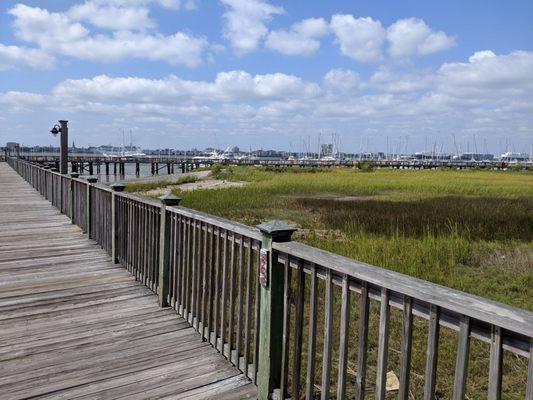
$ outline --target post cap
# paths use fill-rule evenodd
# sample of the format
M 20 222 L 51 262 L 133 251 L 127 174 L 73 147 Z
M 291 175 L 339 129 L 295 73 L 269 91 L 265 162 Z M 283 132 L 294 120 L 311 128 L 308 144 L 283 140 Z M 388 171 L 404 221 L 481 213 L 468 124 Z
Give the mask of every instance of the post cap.
M 86 180 L 90 183 L 96 183 L 98 180 L 98 178 L 96 177 L 87 177 Z
M 170 193 L 160 196 L 159 198 L 162 203 L 168 206 L 178 206 L 182 199 Z
M 285 242 L 290 241 L 292 235 L 297 229 L 281 221 L 277 220 L 272 220 L 267 222 L 257 225 L 257 227 L 261 232 L 264 235 L 271 237 L 274 242 Z
M 77 173 L 72 173 L 69 175 L 73 178 L 78 178 L 79 176 L 79 174 Z
M 113 191 L 120 192 L 124 191 L 124 190 L 126 186 L 124 184 L 117 182 L 114 183 L 109 186 L 111 187 Z

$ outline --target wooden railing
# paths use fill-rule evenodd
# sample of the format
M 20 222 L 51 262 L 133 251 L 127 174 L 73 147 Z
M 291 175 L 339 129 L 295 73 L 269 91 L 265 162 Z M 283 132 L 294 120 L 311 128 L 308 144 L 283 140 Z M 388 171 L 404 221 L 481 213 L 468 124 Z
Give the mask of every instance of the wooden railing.
M 399 377 L 399 398 L 438 399 L 438 370 L 443 359 L 450 358 L 450 342 L 453 347 L 454 366 L 450 376 L 451 386 L 449 397 L 464 400 L 469 382 L 469 368 L 479 354 L 488 354 L 487 367 L 475 370 L 486 383 L 487 398 L 493 400 L 503 398 L 504 354 L 515 354 L 516 369 L 524 376 L 524 387 L 521 396 L 533 400 L 533 313 L 366 264 L 289 240 L 290 235 L 279 235 L 280 230 L 257 229 L 189 209 L 113 190 L 105 186 L 66 176 L 18 159 L 8 158 L 9 164 L 36 189 L 84 230 L 118 262 L 125 266 L 135 277 L 159 295 L 160 305 L 172 307 L 231 362 L 258 385 L 259 398 L 327 399 L 362 398 L 372 390 L 378 400 L 386 396 L 387 371 L 395 371 Z M 415 375 L 422 384 L 419 397 L 411 392 L 414 386 L 412 354 L 424 353 L 423 372 Z M 399 342 L 398 348 L 391 348 L 391 342 Z

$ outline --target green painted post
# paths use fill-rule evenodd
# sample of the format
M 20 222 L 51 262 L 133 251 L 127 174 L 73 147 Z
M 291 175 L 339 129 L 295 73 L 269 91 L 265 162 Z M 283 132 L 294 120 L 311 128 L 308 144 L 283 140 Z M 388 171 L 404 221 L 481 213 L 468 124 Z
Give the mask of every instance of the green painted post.
M 272 255 L 272 242 L 289 242 L 296 229 L 280 221 L 274 220 L 258 225 L 262 234 L 261 263 L 259 267 L 259 278 L 261 283 L 260 296 L 260 317 L 259 362 L 257 373 L 258 400 L 268 400 L 275 389 L 280 387 L 280 379 L 282 360 L 283 304 L 284 270 Z
M 170 225 L 167 221 L 167 217 L 166 206 L 176 206 L 180 204 L 181 199 L 171 194 L 167 194 L 160 197 L 161 205 L 160 218 L 159 263 L 158 286 L 158 303 L 160 307 L 165 307 L 169 306 L 168 299 L 169 290 L 170 270 L 169 257 L 170 259 Z
M 111 236 L 112 246 L 112 252 L 111 254 L 113 263 L 118 264 L 117 248 L 118 236 L 117 231 L 117 224 L 118 222 L 116 216 L 116 197 L 115 192 L 120 192 L 124 191 L 125 187 L 126 186 L 122 184 L 117 182 L 110 185 L 113 191 L 112 194 L 111 204 L 112 222 L 112 232 Z

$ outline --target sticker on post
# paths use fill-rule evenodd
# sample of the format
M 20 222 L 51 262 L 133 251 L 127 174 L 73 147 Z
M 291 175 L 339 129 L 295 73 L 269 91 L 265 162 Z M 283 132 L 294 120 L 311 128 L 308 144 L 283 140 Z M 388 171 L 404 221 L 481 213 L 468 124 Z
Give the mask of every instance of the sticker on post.
M 261 250 L 260 248 L 260 255 L 259 276 L 260 284 L 264 286 L 268 286 L 268 255 L 269 253 L 267 249 L 262 248 Z

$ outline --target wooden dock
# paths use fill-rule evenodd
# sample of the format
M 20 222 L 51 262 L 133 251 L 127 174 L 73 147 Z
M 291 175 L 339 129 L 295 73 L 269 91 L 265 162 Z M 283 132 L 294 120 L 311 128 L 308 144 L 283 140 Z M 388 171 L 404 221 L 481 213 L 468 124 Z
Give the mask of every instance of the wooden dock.
M 5 163 L 0 163 L 0 399 L 44 398 L 49 399 L 119 399 L 169 398 L 176 399 L 230 399 L 255 398 L 257 387 L 171 309 L 158 307 L 157 296 L 120 265 L 112 263 L 108 254 L 46 200 Z
M 377 400 L 387 399 L 387 374 L 396 367 L 399 374 L 398 398 L 411 399 L 411 352 L 426 347 L 423 381 L 415 397 L 433 400 L 444 390 L 454 400 L 473 398 L 467 391 L 472 379 L 467 372 L 488 357 L 478 350 L 484 341 L 490 357 L 474 377 L 486 376 L 488 400 L 513 397 L 533 400 L 533 313 L 357 261 L 291 240 L 294 228 L 280 221 L 271 221 L 254 228 L 178 205 L 180 198 L 168 195 L 156 200 L 124 192 L 123 184 L 108 186 L 56 172 L 52 168 L 10 157 L 0 170 L 0 398 L 201 398 L 234 399 L 256 397 L 262 400 L 277 398 L 307 399 L 354 398 L 360 400 L 374 392 Z M 389 337 L 399 333 L 390 328 L 402 322 L 400 351 L 390 358 Z M 443 364 L 439 348 L 455 347 L 455 367 Z M 504 354 L 522 358 L 515 371 L 504 366 Z M 453 377 L 453 386 L 437 386 L 439 371 Z M 519 384 L 508 388 L 505 374 L 523 374 Z M 427 332 L 427 343 L 412 340 L 421 333 Z M 358 369 L 355 383 L 349 361 Z

